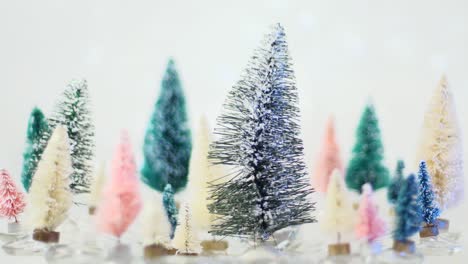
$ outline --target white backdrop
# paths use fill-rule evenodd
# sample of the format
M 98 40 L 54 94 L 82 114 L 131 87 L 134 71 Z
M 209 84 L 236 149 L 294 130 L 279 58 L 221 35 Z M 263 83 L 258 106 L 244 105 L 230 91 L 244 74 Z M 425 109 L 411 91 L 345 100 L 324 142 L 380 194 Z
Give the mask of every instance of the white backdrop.
M 337 1 L 238 0 L 234 1 L 130 1 L 102 0 L 60 1 L 43 0 L 39 1 L 0 1 L 0 166 L 9 169 L 17 178 L 20 172 L 28 118 L 32 107 L 38 105 L 48 114 L 67 82 L 75 78 L 86 78 L 89 82 L 97 131 L 97 160 L 109 160 L 121 129 L 128 129 L 134 144 L 138 161 L 141 161 L 141 148 L 144 132 L 158 92 L 160 80 L 169 55 L 175 57 L 187 95 L 191 124 L 195 127 L 199 116 L 205 112 L 213 125 L 227 92 L 238 78 L 252 53 L 271 24 L 281 22 L 285 28 L 299 88 L 303 127 L 303 135 L 308 163 L 312 165 L 324 131 L 325 120 L 330 113 L 335 114 L 339 139 L 345 160 L 349 158 L 359 117 L 366 102 L 371 100 L 375 103 L 380 120 L 386 152 L 386 161 L 392 171 L 397 158 L 404 158 L 414 169 L 414 156 L 423 115 L 430 96 L 442 73 L 446 73 L 454 95 L 460 123 L 464 135 L 468 128 L 468 47 L 468 1 Z

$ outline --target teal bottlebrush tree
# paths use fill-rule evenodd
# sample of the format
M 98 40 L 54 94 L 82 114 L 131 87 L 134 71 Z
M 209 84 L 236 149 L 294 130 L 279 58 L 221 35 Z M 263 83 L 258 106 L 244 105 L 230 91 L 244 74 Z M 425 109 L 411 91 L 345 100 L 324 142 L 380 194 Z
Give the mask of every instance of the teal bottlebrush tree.
M 171 240 L 174 236 L 175 230 L 177 226 L 178 209 L 177 209 L 174 197 L 174 192 L 171 185 L 167 184 L 164 190 L 163 195 L 163 205 L 165 209 L 168 218 L 171 225 L 171 229 L 170 236 Z
M 422 212 L 418 200 L 419 187 L 415 175 L 411 174 L 405 181 L 399 193 L 396 208 L 396 226 L 393 234 L 395 242 L 394 243 L 394 250 L 401 252 L 405 252 L 410 253 L 414 252 L 414 242 L 409 239 L 409 238 L 420 230 L 422 220 Z
M 383 164 L 383 157 L 384 151 L 377 117 L 373 105 L 369 104 L 366 107 L 362 115 L 356 134 L 357 140 L 353 150 L 353 157 L 351 160 L 347 169 L 346 178 L 346 183 L 349 188 L 358 192 L 362 192 L 362 186 L 366 183 L 371 183 L 373 190 L 376 190 L 385 187 L 389 184 L 389 174 L 388 170 Z
M 419 167 L 418 177 L 419 181 L 419 191 L 418 202 L 421 209 L 422 207 L 422 215 L 424 223 L 420 236 L 422 237 L 437 236 L 439 232 L 438 229 L 437 219 L 440 214 L 440 209 L 437 203 L 436 199 L 437 199 L 432 185 L 426 162 L 421 160 Z
M 27 133 L 26 148 L 23 155 L 23 164 L 21 178 L 21 182 L 26 191 L 29 191 L 32 181 L 32 179 L 37 167 L 37 165 L 41 159 L 42 154 L 46 146 L 51 133 L 47 120 L 43 113 L 39 108 L 35 107 L 32 111 L 28 122 Z
M 21 175 L 21 182 L 23 185 L 24 189 L 28 192 L 31 185 L 32 179 L 45 148 L 49 139 L 51 132 L 46 118 L 42 112 L 39 108 L 35 107 L 32 111 L 28 123 L 28 129 L 26 139 L 26 149 L 23 154 L 23 169 Z
M 232 172 L 230 180 L 220 183 L 213 183 L 210 192 L 209 211 L 217 216 L 210 231 L 212 235 L 244 237 L 257 241 L 266 241 L 276 231 L 286 227 L 315 221 L 311 214 L 315 206 L 308 197 L 313 191 L 308 179 L 303 154 L 303 145 L 299 135 L 300 129 L 298 121 L 299 114 L 297 90 L 283 27 L 277 24 L 264 40 L 263 46 L 256 50 L 249 63 L 243 77 L 231 90 L 224 104 L 224 110 L 219 118 L 215 132 L 219 137 L 211 145 L 209 156 L 210 162 L 215 165 L 226 165 Z
M 143 149 L 144 159 L 144 164 L 141 171 L 142 175 L 142 181 L 152 188 L 158 191 L 163 192 L 167 184 L 171 184 L 174 192 L 178 192 L 185 187 L 187 183 L 188 169 L 191 151 L 191 133 L 188 124 L 188 120 L 186 110 L 186 103 L 180 79 L 173 60 L 169 60 L 161 85 L 161 89 L 160 94 L 155 106 L 154 112 L 151 118 L 146 132 Z
M 89 92 L 87 82 L 83 80 L 81 81 L 73 81 L 67 86 L 63 94 L 62 100 L 57 104 L 53 114 L 49 120 L 51 127 L 54 128 L 58 125 L 62 125 L 66 126 L 69 139 L 73 171 L 70 177 L 70 189 L 75 193 L 89 192 L 93 171 L 94 147 L 94 134 L 95 136 L 94 125 L 91 118 Z
M 387 192 L 388 201 L 392 204 L 396 204 L 398 198 L 398 194 L 400 189 L 404 182 L 404 171 L 405 165 L 403 160 L 398 160 L 397 165 L 394 176 L 393 177 L 388 188 L 388 194 Z

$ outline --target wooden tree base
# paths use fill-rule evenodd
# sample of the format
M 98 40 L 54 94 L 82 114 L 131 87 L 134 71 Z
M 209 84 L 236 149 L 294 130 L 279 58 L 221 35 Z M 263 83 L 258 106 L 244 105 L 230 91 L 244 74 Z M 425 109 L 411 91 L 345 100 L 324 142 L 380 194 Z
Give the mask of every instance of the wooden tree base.
M 425 224 L 421 229 L 420 233 L 419 231 L 419 236 L 422 238 L 438 236 L 439 234 L 439 230 L 437 225 L 431 225 Z
M 410 240 L 404 241 L 396 241 L 395 239 L 393 246 L 393 250 L 397 252 L 402 252 L 406 253 L 411 254 L 415 252 L 415 244 L 414 242 Z
M 88 208 L 88 211 L 89 215 L 94 215 L 96 211 L 96 207 L 92 206 Z
M 158 257 L 171 255 L 175 255 L 177 251 L 177 250 L 172 248 L 170 249 L 169 249 L 164 246 L 157 244 L 153 244 L 144 247 L 144 257 L 148 259 L 156 258 Z
M 339 243 L 337 244 L 332 244 L 328 245 L 328 255 L 331 256 L 346 255 L 350 255 L 350 244 L 348 243 Z
M 209 252 L 212 251 L 224 251 L 228 249 L 228 245 L 229 246 L 227 241 L 219 240 L 205 240 L 201 242 L 201 244 L 203 251 Z
M 437 220 L 437 224 L 440 231 L 448 231 L 449 229 L 449 227 L 450 221 L 447 219 L 438 218 Z
M 35 229 L 33 232 L 33 240 L 34 240 L 46 243 L 57 243 L 59 242 L 60 234 L 59 232 L 51 231 L 43 229 Z

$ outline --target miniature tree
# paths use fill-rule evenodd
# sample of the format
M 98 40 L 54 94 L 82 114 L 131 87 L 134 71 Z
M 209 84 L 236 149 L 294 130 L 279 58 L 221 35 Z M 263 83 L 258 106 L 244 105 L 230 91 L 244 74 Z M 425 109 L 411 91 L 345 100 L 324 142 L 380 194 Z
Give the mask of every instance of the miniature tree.
M 350 248 L 349 243 L 342 243 L 341 238 L 342 234 L 352 230 L 354 226 L 353 215 L 354 217 L 354 211 L 342 176 L 338 170 L 335 170 L 332 174 L 328 187 L 324 212 L 324 214 L 320 221 L 322 229 L 330 233 L 335 233 L 337 236 L 337 243 L 329 245 L 329 255 L 340 255 L 344 254 L 346 255 L 350 253 Z
M 413 253 L 415 249 L 413 241 L 409 240 L 409 238 L 420 230 L 422 219 L 421 209 L 418 200 L 418 184 L 415 175 L 411 174 L 407 179 L 400 190 L 396 206 L 396 215 L 397 217 L 396 226 L 393 234 L 394 238 L 394 243 L 393 250 L 400 252 Z
M 51 118 L 49 120 L 51 126 L 54 127 L 60 124 L 66 126 L 68 130 L 68 134 L 70 141 L 70 148 L 72 160 L 72 165 L 73 171 L 70 177 L 71 182 L 70 185 L 72 192 L 76 193 L 89 192 L 89 187 L 91 182 L 93 169 L 92 167 L 94 156 L 94 126 L 91 119 L 89 95 L 87 82 L 85 80 L 81 81 L 74 81 L 68 85 L 64 92 L 62 101 L 58 103 Z
M 359 217 L 358 222 L 356 228 L 356 233 L 357 237 L 361 239 L 366 239 L 367 243 L 372 243 L 385 234 L 386 229 L 384 220 L 378 215 L 378 210 L 377 205 L 374 200 L 373 195 L 372 188 L 370 184 L 364 184 L 363 187 L 362 196 L 359 208 Z
M 436 197 L 432 187 L 430 176 L 428 172 L 426 163 L 425 161 L 421 161 L 419 168 L 418 176 L 419 180 L 419 191 L 418 202 L 421 209 L 422 207 L 422 215 L 424 223 L 423 227 L 420 233 L 421 238 L 422 237 L 437 236 L 439 232 L 438 227 L 437 218 L 440 214 L 440 210 L 436 201 Z
M 98 170 L 93 179 L 91 186 L 90 192 L 89 209 L 89 214 L 93 216 L 95 212 L 98 204 L 100 203 L 102 195 L 103 188 L 106 180 L 106 176 L 105 167 L 102 163 Z
M 50 129 L 47 120 L 44 115 L 40 109 L 36 107 L 32 111 L 28 123 L 27 136 L 26 147 L 25 151 L 23 155 L 23 165 L 21 177 L 21 181 L 26 191 L 29 191 L 33 176 L 36 170 L 38 162 L 40 161 L 43 152 L 47 144 L 47 142 L 50 136 Z
M 72 171 L 69 142 L 66 127 L 60 125 L 55 128 L 43 153 L 41 161 L 38 164 L 30 189 L 28 199 L 29 203 L 27 209 L 28 222 L 34 230 L 33 239 L 44 242 L 58 242 L 60 233 L 54 231 L 66 218 L 69 209 L 72 203 L 71 193 L 69 189 L 69 176 Z
M 191 151 L 191 134 L 188 125 L 185 99 L 180 80 L 173 60 L 169 60 L 165 74 L 161 84 L 161 91 L 158 99 L 145 136 L 145 140 L 143 148 L 144 160 L 144 164 L 142 170 L 142 181 L 155 190 L 162 192 L 167 184 L 171 184 L 174 192 L 178 192 L 186 186 L 187 182 L 188 169 Z
M 463 179 L 463 163 L 461 135 L 457 119 L 453 97 L 444 75 L 433 95 L 429 106 L 425 114 L 420 146 L 418 156 L 418 161 L 422 160 L 426 161 L 429 175 L 430 175 L 438 203 L 442 209 L 448 209 L 462 199 L 464 186 Z
M 176 229 L 178 222 L 178 211 L 174 197 L 174 192 L 171 185 L 167 184 L 164 190 L 163 195 L 163 204 L 166 211 L 166 215 L 171 225 L 171 229 L 170 236 L 171 240 L 174 236 L 174 233 Z
M 388 199 L 391 204 L 396 204 L 398 197 L 399 191 L 404 183 L 404 181 L 405 181 L 403 172 L 405 167 L 404 161 L 400 159 L 397 163 L 397 165 L 394 176 L 391 181 L 389 186 L 387 195 Z
M 347 186 L 351 189 L 361 192 L 362 186 L 366 183 L 370 183 L 375 191 L 376 190 L 385 187 L 389 184 L 389 173 L 386 167 L 382 163 L 384 150 L 382 145 L 380 131 L 377 118 L 374 107 L 373 105 L 367 105 L 360 121 L 357 131 L 357 140 L 353 150 L 354 155 L 349 164 L 346 175 L 346 180 Z
M 162 202 L 147 202 L 145 205 L 145 209 L 143 217 L 143 223 L 144 239 L 143 243 L 144 247 L 144 254 L 146 258 L 152 258 L 164 255 L 174 255 L 175 251 L 171 243 L 171 232 L 172 228 Z M 152 201 L 162 201 L 161 193 L 154 192 Z
M 228 166 L 232 171 L 232 178 L 225 182 L 213 184 L 211 188 L 209 210 L 218 217 L 210 231 L 212 235 L 249 237 L 255 241 L 269 239 L 274 232 L 286 227 L 315 221 L 311 214 L 315 205 L 310 201 L 309 194 L 313 192 L 304 165 L 302 140 L 298 137 L 300 128 L 298 123 L 299 113 L 297 91 L 294 81 L 294 75 L 291 65 L 283 27 L 278 24 L 273 28 L 273 32 L 267 35 L 261 48 L 257 49 L 248 66 L 244 76 L 231 90 L 224 105 L 224 112 L 218 119 L 218 124 L 215 132 L 220 138 L 212 143 L 209 156 L 211 164 Z
M 138 178 L 136 174 L 136 167 L 130 142 L 127 133 L 123 132 L 121 137 L 121 141 L 114 155 L 112 162 L 111 176 L 109 182 L 104 190 L 103 195 L 105 197 L 98 206 L 96 215 L 97 219 L 98 229 L 103 232 L 114 236 L 120 239 L 121 236 L 135 219 L 139 212 L 141 207 L 141 203 Z
M 18 215 L 22 213 L 26 204 L 25 205 L 24 197 L 23 193 L 19 190 L 9 174 L 6 170 L 2 169 L 0 172 L 0 216 L 5 217 L 8 219 L 14 219 L 15 222 L 18 222 Z
M 201 252 L 200 244 L 197 237 L 195 232 L 193 232 L 192 227 L 191 212 L 190 207 L 188 203 L 184 203 L 182 207 L 181 206 L 180 225 L 176 230 L 173 242 L 174 245 L 177 250 L 177 255 L 186 255 L 190 256 L 193 255 L 197 255 Z
M 335 128 L 334 123 L 332 118 L 330 117 L 328 121 L 327 128 L 323 143 L 322 148 L 318 157 L 318 161 L 316 165 L 314 174 L 313 179 L 314 183 L 313 185 L 318 192 L 325 193 L 327 189 L 330 176 L 334 169 L 338 169 L 343 172 L 343 164 L 340 156 L 340 152 L 339 147 L 336 141 Z

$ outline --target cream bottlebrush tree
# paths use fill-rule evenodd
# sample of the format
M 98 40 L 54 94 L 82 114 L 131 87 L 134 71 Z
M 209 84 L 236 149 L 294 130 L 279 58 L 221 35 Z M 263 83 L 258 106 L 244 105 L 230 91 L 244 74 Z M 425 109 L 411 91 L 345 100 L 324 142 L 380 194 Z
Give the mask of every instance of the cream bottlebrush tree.
M 448 208 L 456 204 L 462 198 L 464 185 L 463 180 L 463 164 L 461 136 L 457 120 L 454 102 L 452 94 L 447 83 L 447 78 L 443 76 L 433 95 L 429 106 L 425 114 L 417 162 L 425 160 L 436 194 L 437 200 L 442 209 Z
M 334 170 L 330 179 L 327 192 L 324 214 L 320 222 L 323 230 L 337 235 L 337 244 L 341 244 L 341 236 L 342 234 L 353 230 L 354 226 L 354 220 L 355 212 L 352 205 L 348 191 L 346 188 L 343 178 L 339 170 Z
M 68 136 L 66 127 L 60 125 L 55 128 L 43 153 L 42 158 L 38 165 L 36 172 L 33 178 L 28 197 L 28 204 L 26 212 L 29 225 L 34 229 L 33 239 L 45 242 L 58 242 L 59 234 L 53 231 L 67 218 L 67 213 L 72 203 L 72 196 L 69 187 L 69 177 L 72 171 Z
M 97 206 L 100 202 L 102 196 L 102 192 L 106 179 L 105 163 L 102 163 L 95 174 L 92 182 L 91 185 L 89 204 L 89 214 L 92 215 L 94 214 Z
M 200 242 L 198 239 L 196 232 L 193 232 L 193 225 L 191 215 L 191 209 L 189 204 L 185 202 L 181 207 L 179 218 L 179 224 L 176 230 L 173 242 L 174 247 L 177 249 L 177 255 L 198 255 L 201 251 Z
M 144 246 L 160 245 L 164 248 L 168 249 L 172 248 L 170 236 L 171 230 L 171 225 L 165 211 L 162 201 L 162 195 L 158 192 L 152 192 L 152 198 L 148 200 L 152 202 L 146 202 L 143 213 L 143 242 Z

